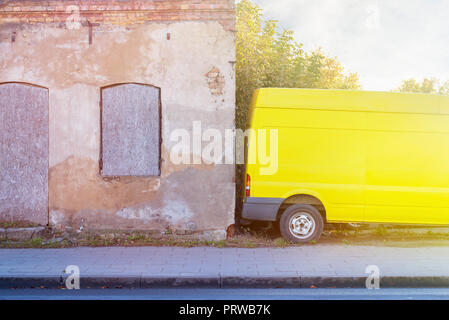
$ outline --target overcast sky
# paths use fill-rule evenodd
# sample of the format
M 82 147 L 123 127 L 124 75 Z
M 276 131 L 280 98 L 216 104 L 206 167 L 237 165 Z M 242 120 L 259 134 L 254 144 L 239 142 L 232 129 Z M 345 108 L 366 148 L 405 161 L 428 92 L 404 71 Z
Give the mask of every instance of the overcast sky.
M 281 26 L 294 30 L 296 40 L 304 44 L 306 49 L 314 49 L 321 46 L 326 54 L 338 57 L 347 71 L 358 72 L 364 90 L 389 90 L 399 87 L 401 80 L 413 77 L 419 80 L 425 77 L 436 77 L 442 80 L 449 80 L 449 0 L 252 0 L 263 9 L 266 18 L 277 20 Z

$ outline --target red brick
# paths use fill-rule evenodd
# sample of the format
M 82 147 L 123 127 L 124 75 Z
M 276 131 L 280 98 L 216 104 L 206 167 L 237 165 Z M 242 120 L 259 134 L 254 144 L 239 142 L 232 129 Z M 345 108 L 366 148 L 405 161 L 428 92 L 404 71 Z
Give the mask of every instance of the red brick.
M 75 5 L 80 7 L 80 16 L 87 15 L 96 21 L 103 21 L 109 23 L 119 20 L 121 24 L 125 23 L 127 24 L 140 23 L 147 21 L 217 21 L 227 30 L 235 31 L 235 5 L 233 0 L 162 0 L 158 1 L 144 2 L 137 0 L 132 0 L 125 2 L 117 0 L 104 1 L 92 0 L 66 1 L 54 1 L 50 7 L 47 1 L 27 1 L 26 3 L 18 0 L 8 1 L 8 5 L 0 8 L 0 17 L 4 22 L 5 14 L 12 15 L 11 19 L 20 19 L 17 15 L 24 12 L 28 18 L 31 14 L 54 19 L 56 21 L 60 21 L 64 18 L 58 14 L 66 11 L 67 7 Z M 132 11 L 124 18 L 123 13 L 127 11 Z M 31 21 L 38 21 L 37 17 L 33 16 Z M 53 17 L 47 16 L 44 11 Z M 104 18 L 101 12 L 105 13 Z M 49 18 L 44 21 L 50 21 Z

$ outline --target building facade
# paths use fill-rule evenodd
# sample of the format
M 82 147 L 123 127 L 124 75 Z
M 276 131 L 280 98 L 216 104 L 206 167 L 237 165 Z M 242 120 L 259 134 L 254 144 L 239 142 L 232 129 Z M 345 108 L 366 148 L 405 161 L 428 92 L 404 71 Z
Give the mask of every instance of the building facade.
M 234 129 L 235 85 L 234 0 L 174 0 L 48 1 L 0 1 L 0 140 L 1 144 L 0 165 L 0 221 L 27 221 L 56 228 L 66 228 L 98 230 L 149 230 L 162 233 L 167 230 L 181 234 L 208 234 L 219 240 L 226 236 L 226 229 L 234 223 L 235 183 L 233 163 L 225 164 L 224 155 L 233 151 L 233 146 L 223 144 L 222 158 L 215 156 L 215 163 L 204 159 L 208 128 L 222 133 Z M 189 147 L 179 148 L 182 133 L 187 134 Z M 177 152 L 190 161 L 179 163 L 172 161 Z M 200 126 L 200 148 L 195 147 L 195 136 Z

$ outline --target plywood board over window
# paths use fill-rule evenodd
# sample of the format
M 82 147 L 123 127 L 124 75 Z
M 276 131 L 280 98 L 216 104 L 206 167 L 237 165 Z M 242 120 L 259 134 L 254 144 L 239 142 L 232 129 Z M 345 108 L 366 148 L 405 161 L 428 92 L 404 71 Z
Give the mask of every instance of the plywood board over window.
M 48 223 L 48 156 L 49 150 L 48 135 L 49 129 L 48 116 L 49 96 L 48 89 L 23 83 L 1 83 L 0 88 L 0 221 L 25 221 L 44 225 Z
M 161 113 L 160 106 L 160 89 L 150 85 L 131 83 L 103 87 L 101 91 L 101 129 L 102 133 L 101 160 L 101 172 L 103 176 L 160 176 L 160 170 Z

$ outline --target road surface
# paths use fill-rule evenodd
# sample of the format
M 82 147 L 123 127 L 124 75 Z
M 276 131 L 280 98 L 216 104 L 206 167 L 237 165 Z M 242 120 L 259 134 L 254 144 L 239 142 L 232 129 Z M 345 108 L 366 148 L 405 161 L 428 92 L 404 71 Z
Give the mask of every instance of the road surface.
M 449 289 L 427 289 L 423 288 L 419 289 L 392 289 L 386 288 L 377 290 L 357 289 L 136 289 L 132 290 L 126 289 L 96 289 L 74 290 L 48 289 L 4 289 L 0 290 L 0 300 L 56 300 L 137 300 L 449 300 Z

